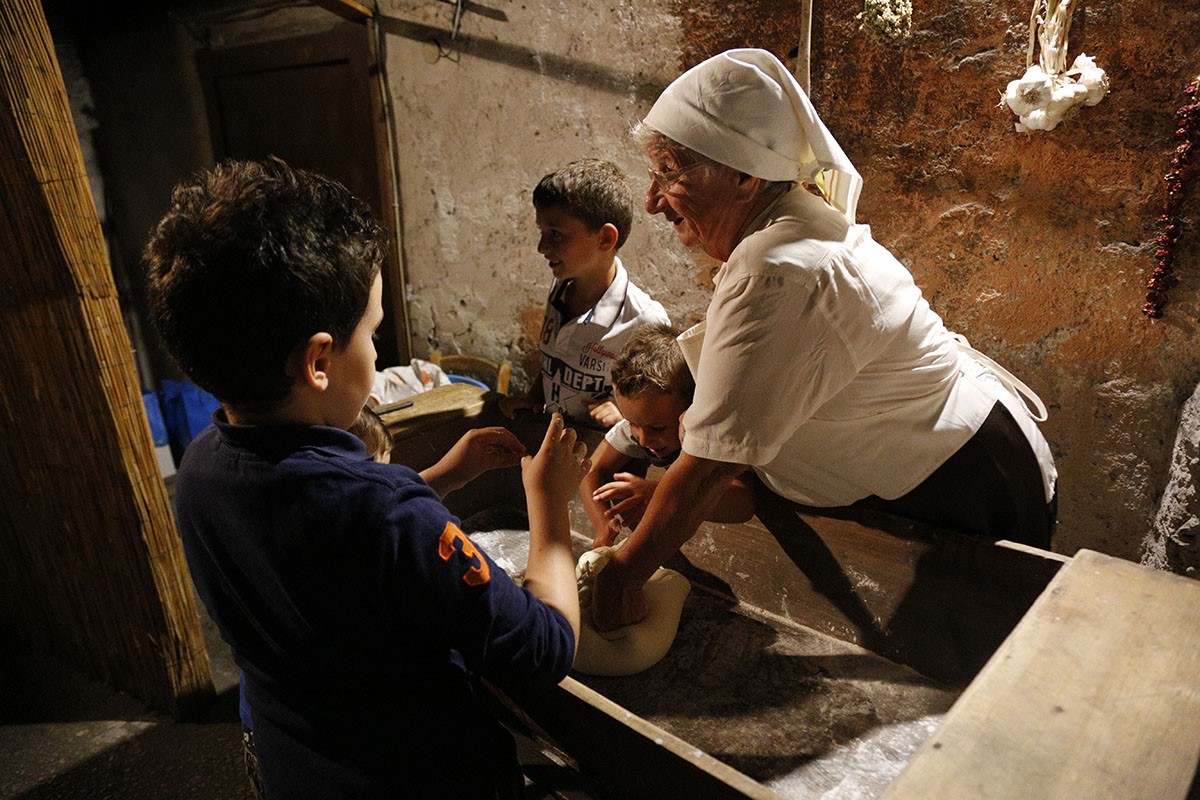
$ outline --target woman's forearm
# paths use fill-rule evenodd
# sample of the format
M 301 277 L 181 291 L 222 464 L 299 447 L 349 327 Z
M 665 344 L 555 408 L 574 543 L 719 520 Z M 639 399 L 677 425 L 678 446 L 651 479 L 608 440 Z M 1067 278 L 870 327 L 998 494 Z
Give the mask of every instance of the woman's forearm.
M 696 457 L 683 452 L 666 472 L 659 484 L 642 519 L 621 550 L 614 557 L 626 579 L 639 585 L 647 581 L 654 571 L 694 535 L 699 526 L 717 506 L 723 493 L 735 476 L 743 471 L 743 467 Z

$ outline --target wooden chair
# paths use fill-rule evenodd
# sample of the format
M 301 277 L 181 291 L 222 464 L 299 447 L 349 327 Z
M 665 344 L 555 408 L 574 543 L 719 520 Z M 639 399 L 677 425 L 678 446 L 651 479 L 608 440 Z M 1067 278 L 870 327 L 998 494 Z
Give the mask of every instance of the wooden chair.
M 508 393 L 511 371 L 511 364 L 507 359 L 499 363 L 481 357 L 463 354 L 443 355 L 440 350 L 433 350 L 428 360 L 441 367 L 453 379 L 455 375 L 482 382 L 489 388 L 504 396 Z

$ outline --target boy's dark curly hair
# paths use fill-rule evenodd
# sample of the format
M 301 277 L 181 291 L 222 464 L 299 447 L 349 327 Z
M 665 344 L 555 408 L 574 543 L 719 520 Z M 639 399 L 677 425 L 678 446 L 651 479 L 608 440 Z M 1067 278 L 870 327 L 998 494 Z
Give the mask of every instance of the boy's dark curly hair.
M 533 191 L 532 200 L 536 209 L 559 208 L 582 220 L 590 231 L 596 232 L 607 223 L 613 224 L 618 231 L 617 250 L 627 241 L 632 225 L 634 209 L 630 187 L 625 176 L 614 163 L 597 159 L 583 159 L 571 163 L 543 177 Z
M 171 355 L 189 378 L 227 404 L 245 410 L 268 410 L 288 395 L 292 385 L 284 364 L 296 346 L 318 332 L 331 333 L 335 347 L 346 344 L 367 307 L 369 293 L 382 263 L 384 235 L 368 208 L 341 185 L 314 172 L 292 168 L 276 157 L 261 162 L 228 161 L 174 188 L 171 208 L 154 230 L 144 252 L 151 318 Z

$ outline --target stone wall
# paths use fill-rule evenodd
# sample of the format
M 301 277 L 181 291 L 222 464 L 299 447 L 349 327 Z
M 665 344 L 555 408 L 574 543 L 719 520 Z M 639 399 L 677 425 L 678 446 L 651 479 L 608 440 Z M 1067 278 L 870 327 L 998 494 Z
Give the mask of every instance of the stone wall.
M 1002 88 L 1024 71 L 1030 8 L 1008 0 L 915 0 L 910 34 L 890 44 L 858 29 L 859 3 L 817 3 L 812 18 L 811 72 L 813 101 L 866 180 L 858 215 L 907 266 L 947 324 L 1022 377 L 1051 407 L 1045 429 L 1062 473 L 1058 550 L 1069 554 L 1081 547 L 1164 566 L 1164 537 L 1150 532 L 1168 472 L 1181 406 L 1200 380 L 1200 347 L 1194 334 L 1200 278 L 1188 272 L 1200 249 L 1194 196 L 1179 250 L 1178 277 L 1163 319 L 1151 322 L 1140 313 L 1174 139 L 1173 122 L 1183 86 L 1200 72 L 1200 5 L 1086 0 L 1075 13 L 1069 53 L 1094 55 L 1113 81 L 1110 96 L 1050 132 L 1017 134 L 1012 113 L 997 106 Z M 529 191 L 543 174 L 577 157 L 599 156 L 619 163 L 642 191 L 645 161 L 626 134 L 679 71 L 729 46 L 763 46 L 786 58 L 799 42 L 801 4 L 776 0 L 666 2 L 649 0 L 465 3 L 455 30 L 456 3 L 433 0 L 380 0 L 378 7 L 386 80 L 395 117 L 413 353 L 464 352 L 513 361 L 519 388 L 536 365 L 536 335 L 550 275 L 538 253 Z M 194 51 L 315 32 L 338 20 L 319 6 L 174 0 L 153 12 L 97 13 L 102 25 L 77 25 L 101 128 L 97 134 L 108 199 L 114 264 L 134 269 L 146 232 L 165 208 L 171 184 L 212 160 Z M 677 323 L 688 324 L 704 311 L 713 261 L 680 248 L 665 222 L 640 215 L 622 256 L 637 282 L 665 304 Z M 139 307 L 139 281 L 127 285 Z
M 817 3 L 812 15 L 812 94 L 817 107 L 866 180 L 858 215 L 908 267 L 946 323 L 1025 379 L 1051 407 L 1046 431 L 1061 471 L 1060 526 L 1056 549 L 1069 554 L 1082 547 L 1162 564 L 1162 546 L 1149 531 L 1167 471 L 1180 405 L 1200 379 L 1200 346 L 1194 339 L 1198 284 L 1185 268 L 1200 251 L 1200 231 L 1182 239 L 1178 285 L 1163 319 L 1152 323 L 1140 311 L 1173 140 L 1173 116 L 1184 86 L 1200 69 L 1194 31 L 1200 28 L 1200 6 L 1094 0 L 1076 10 L 1069 51 L 1092 54 L 1113 80 L 1109 97 L 1050 132 L 1015 134 L 1012 113 L 997 106 L 1001 89 L 1024 71 L 1030 9 L 1026 3 L 947 0 L 916 0 L 908 38 L 888 44 L 858 29 L 858 4 Z M 536 364 L 536 333 L 550 276 L 537 252 L 529 190 L 543 174 L 577 157 L 613 159 L 642 185 L 643 160 L 626 135 L 663 87 L 683 69 L 728 46 L 764 46 L 785 57 L 799 39 L 799 3 L 774 1 L 662 3 L 647 0 L 464 4 L 455 33 L 455 4 L 420 0 L 380 0 L 388 81 L 395 109 L 414 353 L 434 348 L 511 359 L 519 369 Z M 663 302 L 677 322 L 686 323 L 703 311 L 712 262 L 681 250 L 665 225 L 642 216 L 622 254 L 636 281 Z

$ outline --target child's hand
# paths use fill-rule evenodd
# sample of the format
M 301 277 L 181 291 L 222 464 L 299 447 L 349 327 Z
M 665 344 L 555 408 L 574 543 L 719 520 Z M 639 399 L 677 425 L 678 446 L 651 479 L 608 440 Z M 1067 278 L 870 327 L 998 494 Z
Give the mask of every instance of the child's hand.
M 622 472 L 613 475 L 614 480 L 598 488 L 593 494 L 593 499 L 602 506 L 608 506 L 604 511 L 605 517 L 616 523 L 618 532 L 622 525 L 634 528 L 646 509 L 659 483 L 630 473 Z
M 591 461 L 586 456 L 587 450 L 584 442 L 579 442 L 575 431 L 565 427 L 562 415 L 556 412 L 552 416 L 543 443 L 535 456 L 526 455 L 521 459 L 522 479 L 527 493 L 539 493 L 547 500 L 565 503 L 576 490 L 581 480 L 591 467 Z
M 460 488 L 488 470 L 518 464 L 527 450 L 513 433 L 502 427 L 472 429 L 462 436 L 442 459 L 420 473 L 426 481 L 441 497 Z
M 474 478 L 488 470 L 518 465 L 526 452 L 526 448 L 511 431 L 502 427 L 489 427 L 470 430 L 456 444 L 451 453 L 461 449 L 463 462 L 475 470 Z
M 623 419 L 623 417 L 615 403 L 610 400 L 590 403 L 588 405 L 589 414 L 594 421 L 606 428 L 611 428 Z
M 499 405 L 500 411 L 508 419 L 514 419 L 517 411 L 523 409 L 530 410 L 536 413 L 542 413 L 544 409 L 544 405 L 527 396 L 523 397 L 507 396 L 500 398 Z

